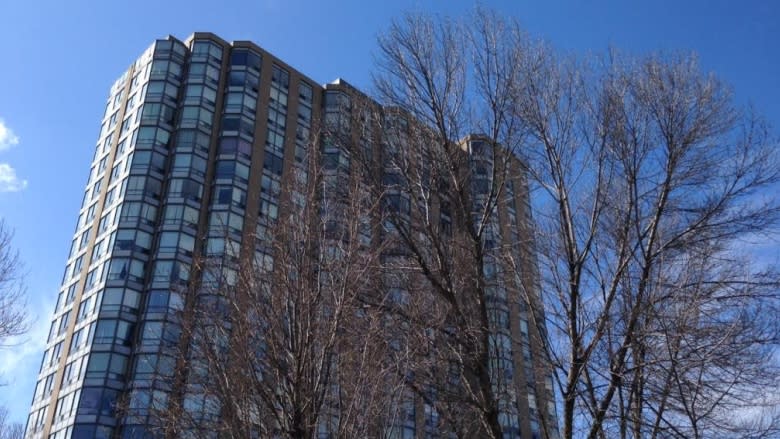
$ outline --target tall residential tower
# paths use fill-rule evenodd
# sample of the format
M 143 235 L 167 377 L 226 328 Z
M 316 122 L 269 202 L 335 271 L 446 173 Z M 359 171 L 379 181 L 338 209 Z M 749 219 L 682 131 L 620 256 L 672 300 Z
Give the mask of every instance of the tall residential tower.
M 195 262 L 236 245 L 254 252 L 257 238 L 274 225 L 284 199 L 289 196 L 293 170 L 302 163 L 318 120 L 325 120 L 335 101 L 344 106 L 359 92 L 340 80 L 322 87 L 250 41 L 227 42 L 210 33 L 196 33 L 183 42 L 171 37 L 154 42 L 111 87 L 98 139 L 39 374 L 26 431 L 26 438 L 80 438 L 145 437 L 149 420 L 143 411 L 129 415 L 116 410 L 122 400 L 144 405 L 170 388 L 158 371 L 173 368 L 177 358 L 167 347 L 181 335 L 170 322 L 186 300 L 181 286 L 190 283 Z M 551 383 L 521 310 L 508 309 L 512 324 L 507 336 L 517 340 L 517 349 L 509 354 L 518 396 L 511 413 L 512 437 L 532 438 L 538 434 L 542 417 L 553 423 L 555 418 Z M 513 207 L 499 217 L 504 238 L 528 241 L 528 193 L 520 184 L 509 193 Z M 425 430 L 414 420 L 397 437 L 425 437 Z

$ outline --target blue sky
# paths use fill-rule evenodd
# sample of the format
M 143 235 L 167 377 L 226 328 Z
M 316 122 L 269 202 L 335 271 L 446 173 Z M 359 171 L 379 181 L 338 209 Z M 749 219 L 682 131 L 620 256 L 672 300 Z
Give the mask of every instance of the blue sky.
M 465 0 L 319 1 L 288 0 L 220 1 L 147 1 L 28 0 L 0 2 L 0 150 L 0 216 L 16 231 L 15 242 L 26 265 L 30 310 L 36 319 L 33 331 L 14 348 L 0 351 L 0 379 L 8 384 L 0 389 L 0 404 L 8 406 L 15 421 L 25 421 L 49 322 L 91 160 L 108 89 L 112 83 L 154 39 L 171 34 L 183 39 L 194 31 L 211 31 L 228 40 L 252 40 L 314 79 L 323 83 L 341 77 L 368 91 L 376 38 L 390 20 L 408 10 L 455 16 L 473 9 L 477 3 Z M 747 0 L 567 1 L 482 1 L 502 15 L 517 17 L 531 35 L 547 40 L 555 47 L 580 54 L 601 52 L 612 46 L 631 53 L 665 50 L 696 51 L 703 67 L 733 85 L 739 102 L 751 102 L 777 128 L 780 124 L 780 2 Z M 777 258 L 776 245 L 767 251 Z

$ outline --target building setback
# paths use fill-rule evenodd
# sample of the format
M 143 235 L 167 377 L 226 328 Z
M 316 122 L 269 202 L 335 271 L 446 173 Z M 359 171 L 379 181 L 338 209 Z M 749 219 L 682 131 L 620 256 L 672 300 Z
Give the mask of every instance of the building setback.
M 148 413 L 119 414 L 118 401 L 148 401 L 159 387 L 149 363 L 157 369 L 176 362 L 164 341 L 178 338 L 174 325 L 166 324 L 187 299 L 182 292 L 199 258 L 225 251 L 226 240 L 252 252 L 261 231 L 273 226 L 285 197 L 289 197 L 293 170 L 302 163 L 318 120 L 325 120 L 333 101 L 346 106 L 352 97 L 366 97 L 341 80 L 322 87 L 250 41 L 227 42 L 209 33 L 196 33 L 183 42 L 171 37 L 153 43 L 111 87 L 39 374 L 26 429 L 26 438 L 81 438 L 144 437 Z M 537 438 L 542 420 L 555 424 L 552 382 L 529 325 L 528 309 L 509 309 L 508 336 L 517 347 L 508 354 L 518 396 L 513 406 L 510 437 Z M 517 246 L 530 242 L 528 190 L 518 183 L 508 193 L 510 206 L 497 215 L 497 235 Z M 523 281 L 539 301 L 534 258 L 526 253 L 517 257 L 525 265 Z M 423 416 L 411 416 L 412 423 L 399 430 L 396 437 L 427 437 Z M 479 137 L 463 140 L 466 152 L 478 146 Z M 322 155 L 327 161 L 329 152 L 324 146 Z

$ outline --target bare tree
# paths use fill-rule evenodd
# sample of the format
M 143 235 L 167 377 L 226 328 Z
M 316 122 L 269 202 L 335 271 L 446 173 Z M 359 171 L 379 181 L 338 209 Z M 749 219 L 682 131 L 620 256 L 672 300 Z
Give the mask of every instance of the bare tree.
M 385 107 L 376 118 L 382 147 L 380 164 L 366 173 L 372 187 L 384 196 L 385 239 L 393 244 L 394 270 L 407 273 L 402 304 L 396 311 L 407 319 L 411 362 L 406 383 L 424 403 L 428 424 L 460 437 L 481 436 L 499 438 L 529 429 L 528 423 L 520 429 L 518 412 L 528 410 L 529 392 L 542 392 L 544 371 L 519 370 L 522 349 L 532 341 L 520 339 L 517 320 L 507 317 L 542 311 L 533 286 L 526 284 L 528 295 L 522 295 L 510 272 L 506 256 L 528 242 L 528 235 L 519 238 L 503 237 L 500 217 L 508 222 L 508 211 L 515 209 L 515 186 L 520 193 L 524 185 L 520 163 L 513 157 L 525 134 L 513 112 L 513 88 L 521 71 L 517 49 L 503 43 L 521 33 L 516 26 L 505 24 L 489 13 L 481 12 L 467 25 L 410 14 L 394 24 L 379 41 L 380 63 L 375 82 L 380 101 Z M 553 428 L 551 419 L 544 414 L 539 421 Z M 533 343 L 537 343 L 537 328 L 531 328 Z
M 0 350 L 9 347 L 13 339 L 26 333 L 29 328 L 28 314 L 26 307 L 26 298 L 22 280 L 22 265 L 17 252 L 12 246 L 12 240 L 13 234 L 8 229 L 4 221 L 0 218 Z M 22 438 L 24 433 L 24 425 L 17 423 L 8 423 L 8 410 L 4 407 L 0 407 L 0 439 L 11 439 Z M 5 383 L 0 383 L 0 388 Z
M 0 407 L 0 439 L 22 439 L 24 436 L 24 426 L 20 423 L 8 423 L 8 411 L 5 407 Z
M 12 240 L 13 234 L 8 229 L 4 221 L 0 219 L 0 348 L 4 347 L 10 338 L 24 334 L 29 327 L 27 317 L 25 292 L 22 283 L 22 267 L 17 252 L 12 246 Z
M 550 50 L 527 51 L 526 71 L 517 87 L 516 113 L 527 126 L 530 139 L 523 151 L 537 188 L 539 239 L 550 327 L 556 329 L 550 339 L 550 357 L 556 366 L 563 399 L 563 437 L 706 437 L 740 431 L 728 412 L 758 404 L 749 395 L 779 377 L 771 353 L 777 338 L 777 320 L 758 311 L 776 309 L 777 273 L 755 271 L 749 259 L 737 256 L 740 241 L 752 235 L 766 233 L 778 224 L 778 202 L 765 194 L 778 182 L 778 162 L 766 128 L 756 117 L 735 107 L 729 89 L 711 75 L 703 75 L 691 57 L 647 57 L 636 61 L 617 56 L 599 67 L 556 58 Z
M 652 55 L 638 59 L 612 54 L 603 61 L 562 56 L 490 14 L 479 12 L 465 25 L 413 15 L 394 25 L 380 41 L 380 70 L 376 83 L 381 100 L 422 123 L 396 128 L 394 119 L 384 115 L 386 156 L 383 160 L 401 200 L 392 199 L 389 218 L 394 236 L 401 242 L 409 269 L 424 280 L 421 290 L 433 291 L 431 318 L 419 328 L 423 335 L 438 340 L 418 356 L 429 371 L 459 371 L 449 382 L 430 374 L 415 374 L 422 383 L 409 383 L 444 414 L 452 402 L 449 421 L 471 408 L 484 434 L 499 438 L 504 428 L 497 418 L 501 397 L 490 385 L 490 280 L 482 273 L 492 255 L 484 244 L 491 217 L 510 181 L 523 180 L 499 151 L 522 157 L 534 191 L 536 246 L 546 307 L 530 314 L 559 386 L 563 437 L 715 437 L 777 434 L 776 401 L 754 396 L 777 381 L 777 271 L 759 267 L 744 246 L 749 239 L 775 232 L 780 211 L 774 192 L 780 175 L 774 140 L 759 116 L 736 105 L 728 87 L 711 75 L 702 73 L 693 57 Z M 481 132 L 494 157 L 489 188 L 481 199 L 472 195 L 473 176 L 457 141 L 473 131 Z M 534 282 L 523 281 L 527 265 L 511 252 L 500 252 L 498 260 L 517 271 L 513 284 L 534 310 Z M 453 218 L 453 239 L 445 239 L 436 223 L 442 203 Z M 548 424 L 542 433 L 553 437 L 556 426 Z
M 161 432 L 170 437 L 201 437 L 219 433 L 221 437 L 268 437 L 313 438 L 326 432 L 339 437 L 375 437 L 389 427 L 391 409 L 403 388 L 398 383 L 397 366 L 387 361 L 386 345 L 383 341 L 384 321 L 375 313 L 363 307 L 361 297 L 375 292 L 378 281 L 379 249 L 372 246 L 371 233 L 365 229 L 379 205 L 350 175 L 322 168 L 316 148 L 307 156 L 306 166 L 295 166 L 280 216 L 259 235 L 251 237 L 252 246 L 225 248 L 223 254 L 208 256 L 201 265 L 202 280 L 191 294 L 198 299 L 192 306 L 183 308 L 180 319 L 183 335 L 179 353 L 181 392 L 158 403 L 153 415 Z
M 771 437 L 779 432 L 778 400 L 763 390 L 778 383 L 778 274 L 773 266 L 760 268 L 745 243 L 776 230 L 780 206 L 773 194 L 780 175 L 774 140 L 759 116 L 736 106 L 728 88 L 686 56 L 627 57 L 611 53 L 604 61 L 563 56 L 488 12 L 480 11 L 463 23 L 411 15 L 394 24 L 380 40 L 380 66 L 375 79 L 381 106 L 341 83 L 328 88 L 321 158 L 311 159 L 280 217 L 256 242 L 259 246 L 225 247 L 222 255 L 202 261 L 203 280 L 187 296 L 196 297 L 181 313 L 183 340 L 174 378 L 182 392 L 161 400 L 161 426 L 168 437 L 196 436 L 204 430 L 230 437 L 248 437 L 254 434 L 307 438 L 323 432 L 344 437 L 395 437 L 409 423 L 432 433 L 464 437 L 542 436 L 547 437 Z M 553 382 L 558 384 L 560 424 L 553 404 L 537 407 L 538 400 L 551 401 Z M 523 204 L 532 189 L 535 215 Z M 531 361 L 531 353 L 543 352 L 543 360 Z

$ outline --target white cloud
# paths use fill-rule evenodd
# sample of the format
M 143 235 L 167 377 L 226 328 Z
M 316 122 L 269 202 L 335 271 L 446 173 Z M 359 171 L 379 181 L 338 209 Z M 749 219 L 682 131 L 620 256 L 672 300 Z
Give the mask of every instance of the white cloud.
M 28 184 L 27 180 L 21 179 L 16 175 L 15 169 L 6 163 L 0 163 L 0 192 L 15 192 L 23 190 Z
M 13 146 L 19 144 L 19 137 L 15 134 L 11 128 L 7 126 L 2 118 L 0 118 L 0 151 L 8 149 Z
M 14 168 L 9 163 L 0 163 L 0 193 L 5 192 L 15 192 L 23 190 L 28 185 L 27 180 L 21 179 L 17 176 Z M 0 117 L 0 152 L 9 149 L 19 143 L 19 137 L 15 134 L 11 128 L 6 125 L 4 120 Z

